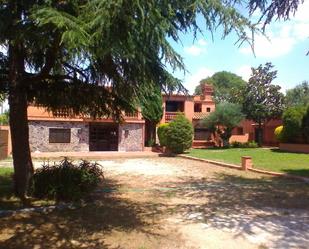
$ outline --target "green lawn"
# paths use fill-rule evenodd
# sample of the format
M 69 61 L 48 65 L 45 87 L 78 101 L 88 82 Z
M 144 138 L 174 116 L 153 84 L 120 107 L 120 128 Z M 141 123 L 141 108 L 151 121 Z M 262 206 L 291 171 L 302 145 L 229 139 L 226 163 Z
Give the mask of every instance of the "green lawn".
M 253 160 L 254 167 L 258 168 L 272 171 L 292 174 L 297 175 L 305 176 L 309 177 L 309 154 L 295 153 L 283 152 L 276 149 L 259 148 L 255 149 L 247 148 L 249 149 L 239 148 L 232 148 L 230 149 L 191 149 L 188 154 L 188 155 L 196 157 L 201 158 L 220 161 L 235 164 L 240 165 L 241 161 L 241 156 L 251 156 Z
M 0 210 L 5 210 L 10 209 L 8 210 L 17 209 L 23 207 L 21 201 L 13 195 L 13 180 L 12 178 L 13 168 L 4 167 L 0 167 Z M 31 205 L 36 206 L 54 205 L 55 201 L 46 200 L 42 200 L 32 199 L 31 204 Z

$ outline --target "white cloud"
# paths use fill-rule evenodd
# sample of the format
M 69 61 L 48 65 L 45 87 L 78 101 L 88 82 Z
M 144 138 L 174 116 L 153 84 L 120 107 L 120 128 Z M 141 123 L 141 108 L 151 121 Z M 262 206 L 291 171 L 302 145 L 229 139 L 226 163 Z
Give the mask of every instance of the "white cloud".
M 299 8 L 294 17 L 291 17 L 291 20 L 287 21 L 283 21 L 273 22 L 267 29 L 266 34 L 269 39 L 262 35 L 257 35 L 255 38 L 255 53 L 257 57 L 272 58 L 279 57 L 287 54 L 299 43 L 304 41 L 309 38 L 309 0 L 306 0 Z M 251 46 L 241 47 L 240 52 L 247 55 L 252 54 Z
M 256 56 L 258 57 L 273 58 L 277 57 L 282 56 L 289 53 L 292 49 L 296 42 L 297 41 L 293 38 L 280 35 L 278 37 L 273 34 L 269 35 L 269 40 L 266 36 L 259 35 L 255 38 L 254 47 L 254 51 Z M 244 54 L 252 54 L 252 50 L 250 46 L 240 48 L 240 52 Z
M 205 51 L 206 53 L 206 49 L 204 47 L 200 47 L 195 45 L 193 45 L 189 47 L 185 47 L 184 49 L 185 53 L 186 53 L 193 56 L 198 56 L 204 53 Z
M 196 45 L 188 46 L 184 47 L 184 52 L 192 56 L 198 56 L 205 53 L 206 51 L 206 49 L 207 43 L 205 39 L 199 39 Z
M 236 74 L 242 77 L 244 79 L 242 80 L 248 81 L 251 75 L 251 66 L 247 65 L 244 65 L 240 67 L 236 70 Z
M 199 45 L 202 46 L 206 46 L 207 45 L 207 41 L 204 39 L 199 39 L 198 42 Z
M 211 76 L 214 74 L 214 70 L 204 67 L 202 67 L 198 69 L 193 73 L 189 75 L 188 74 L 186 78 L 184 81 L 184 86 L 188 89 L 191 94 L 194 93 L 195 87 L 199 84 L 200 80 Z

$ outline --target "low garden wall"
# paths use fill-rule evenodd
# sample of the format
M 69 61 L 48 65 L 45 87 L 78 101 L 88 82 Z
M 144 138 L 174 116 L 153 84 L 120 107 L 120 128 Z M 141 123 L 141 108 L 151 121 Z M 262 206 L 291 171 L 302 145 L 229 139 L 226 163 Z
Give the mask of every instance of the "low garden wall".
M 279 149 L 283 151 L 294 152 L 305 153 L 309 153 L 309 144 L 300 144 L 284 143 L 280 143 L 279 145 Z

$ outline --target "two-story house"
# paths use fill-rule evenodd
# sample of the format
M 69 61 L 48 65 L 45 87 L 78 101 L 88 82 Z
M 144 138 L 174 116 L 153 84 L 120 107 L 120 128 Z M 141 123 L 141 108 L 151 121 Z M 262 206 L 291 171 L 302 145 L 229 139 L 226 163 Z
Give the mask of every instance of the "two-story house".
M 215 103 L 213 100 L 213 87 L 209 85 L 205 85 L 203 89 L 202 95 L 163 95 L 163 106 L 164 112 L 163 117 L 160 123 L 167 123 L 174 119 L 177 113 L 182 113 L 192 122 L 194 129 L 194 136 L 193 147 L 203 147 L 209 145 L 211 145 L 210 140 L 210 132 L 204 127 L 200 123 L 201 120 L 207 116 L 211 112 L 215 110 Z

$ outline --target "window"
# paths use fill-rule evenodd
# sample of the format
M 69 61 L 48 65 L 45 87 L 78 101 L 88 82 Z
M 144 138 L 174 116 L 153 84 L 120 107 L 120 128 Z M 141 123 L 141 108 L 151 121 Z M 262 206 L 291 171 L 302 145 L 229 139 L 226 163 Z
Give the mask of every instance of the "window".
M 180 101 L 166 101 L 166 106 L 165 108 L 166 112 L 183 112 L 184 110 L 184 102 Z
M 49 131 L 49 143 L 70 143 L 71 135 L 71 129 L 54 128 L 50 128 Z
M 199 103 L 195 103 L 194 106 L 194 112 L 202 112 L 202 105 Z
M 207 107 L 206 111 L 209 112 L 211 111 L 211 108 L 209 107 Z

